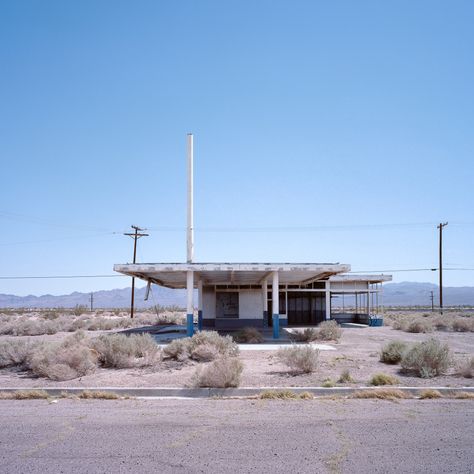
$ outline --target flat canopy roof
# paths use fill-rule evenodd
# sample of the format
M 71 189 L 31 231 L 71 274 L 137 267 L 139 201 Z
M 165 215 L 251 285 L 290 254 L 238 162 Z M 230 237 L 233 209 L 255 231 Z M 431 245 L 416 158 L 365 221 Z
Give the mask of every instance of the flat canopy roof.
M 327 278 L 337 274 L 350 271 L 350 265 L 335 263 L 143 263 L 139 264 L 114 264 L 114 271 L 149 281 L 170 288 L 186 288 L 186 272 L 191 270 L 195 273 L 194 286 L 198 286 L 196 281 L 201 280 L 204 285 L 260 285 L 266 280 L 271 280 L 272 272 L 278 271 L 280 284 L 305 284 L 314 281 Z
M 335 275 L 329 278 L 331 282 L 354 283 L 358 282 L 379 283 L 385 282 L 392 281 L 392 276 L 383 274 L 361 274 L 357 275 L 353 274 L 347 275 Z

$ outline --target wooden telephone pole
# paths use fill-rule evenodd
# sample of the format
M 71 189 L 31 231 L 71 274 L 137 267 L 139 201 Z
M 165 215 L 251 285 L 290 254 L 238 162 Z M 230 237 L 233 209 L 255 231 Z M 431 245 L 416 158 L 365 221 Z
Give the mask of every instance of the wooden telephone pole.
M 437 227 L 439 230 L 439 298 L 440 314 L 443 314 L 443 286 L 442 273 L 443 269 L 442 262 L 442 235 L 443 227 L 447 226 L 449 222 L 444 222 L 446 223 L 440 223 Z
M 124 235 L 132 237 L 134 240 L 133 263 L 134 265 L 136 262 L 136 258 L 137 240 L 141 237 L 147 236 L 150 234 L 141 233 L 139 232 L 146 230 L 133 225 L 132 224 L 131 228 L 135 231 L 131 233 L 124 233 Z M 131 304 L 131 318 L 135 317 L 134 316 L 134 299 L 135 281 L 135 277 L 132 277 L 132 281 Z

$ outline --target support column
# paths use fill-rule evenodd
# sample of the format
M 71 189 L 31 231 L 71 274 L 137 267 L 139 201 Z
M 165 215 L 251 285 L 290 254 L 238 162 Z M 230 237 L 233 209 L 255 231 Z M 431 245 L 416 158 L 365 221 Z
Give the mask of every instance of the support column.
M 273 338 L 278 340 L 279 336 L 279 294 L 279 275 L 277 271 L 274 271 L 272 277 L 272 308 Z
M 203 283 L 201 279 L 199 279 L 198 282 L 198 330 L 202 332 L 203 324 Z
M 194 290 L 194 275 L 192 270 L 188 270 L 187 273 L 187 336 L 189 337 L 193 336 L 194 330 L 193 314 L 194 310 L 194 304 L 193 300 Z
M 370 318 L 371 305 L 370 302 L 370 283 L 368 283 L 367 286 L 368 286 L 367 299 L 367 309 L 368 317 Z
M 325 307 L 326 305 L 325 317 L 326 321 L 331 319 L 331 302 L 330 287 L 330 283 L 328 279 L 325 284 Z
M 268 327 L 268 284 L 266 278 L 262 283 L 262 291 L 263 311 L 263 327 L 266 328 Z

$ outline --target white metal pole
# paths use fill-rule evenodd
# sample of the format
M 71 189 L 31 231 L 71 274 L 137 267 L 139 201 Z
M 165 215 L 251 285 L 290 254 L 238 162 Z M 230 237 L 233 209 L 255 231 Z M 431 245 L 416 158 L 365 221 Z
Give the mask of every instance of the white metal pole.
M 192 336 L 194 332 L 194 304 L 193 300 L 194 292 L 194 273 L 192 270 L 188 270 L 187 273 L 187 280 L 186 278 L 187 283 L 186 288 L 187 286 L 187 335 Z
M 192 263 L 194 258 L 194 237 L 193 214 L 193 134 L 189 133 L 187 136 L 187 263 Z
M 203 326 L 203 283 L 201 278 L 199 278 L 198 283 L 198 327 L 199 331 L 201 331 Z
M 330 281 L 328 280 L 326 281 L 325 290 L 325 307 L 326 305 L 325 312 L 325 317 L 326 321 L 331 319 L 331 304 L 330 285 Z
M 263 327 L 267 327 L 268 323 L 268 284 L 266 278 L 262 283 L 262 291 L 263 311 Z
M 272 313 L 273 335 L 274 338 L 279 338 L 279 276 L 278 271 L 274 271 L 272 277 Z

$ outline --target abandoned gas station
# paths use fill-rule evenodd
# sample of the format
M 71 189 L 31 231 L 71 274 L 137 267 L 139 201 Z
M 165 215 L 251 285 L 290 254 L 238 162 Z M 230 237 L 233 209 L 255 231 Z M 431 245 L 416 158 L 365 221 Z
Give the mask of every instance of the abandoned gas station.
M 187 290 L 187 335 L 194 333 L 195 288 L 198 296 L 198 330 L 209 328 L 220 330 L 230 330 L 248 326 L 262 328 L 273 327 L 273 337 L 278 338 L 281 326 L 315 326 L 324 320 L 335 319 L 340 322 L 368 323 L 371 317 L 378 314 L 382 305 L 382 282 L 391 281 L 391 275 L 359 275 L 349 274 L 351 265 L 335 263 L 194 263 L 193 184 L 193 136 L 188 134 L 188 168 L 187 263 L 143 263 L 114 265 L 114 271 L 147 281 L 148 287 L 153 284 L 170 288 Z M 343 304 L 342 311 L 333 311 L 331 300 L 347 296 L 354 298 L 355 304 L 346 311 Z

